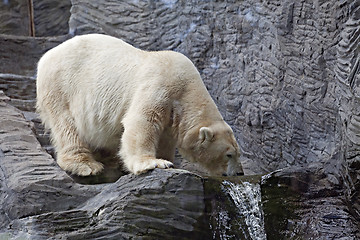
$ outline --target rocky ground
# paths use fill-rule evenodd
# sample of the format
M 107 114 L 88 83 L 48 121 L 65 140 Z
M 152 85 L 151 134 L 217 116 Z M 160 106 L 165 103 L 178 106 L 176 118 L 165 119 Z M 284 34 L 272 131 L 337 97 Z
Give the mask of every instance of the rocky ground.
M 92 238 L 144 238 L 189 239 L 195 235 L 198 239 L 211 238 L 220 239 L 222 235 L 212 217 L 221 213 L 222 202 L 229 202 L 227 212 L 234 212 L 230 197 L 221 188 L 223 179 L 209 180 L 196 174 L 179 170 L 162 171 L 157 170 L 140 177 L 125 175 L 112 166 L 101 177 L 89 179 L 72 178 L 59 169 L 50 153 L 52 149 L 34 110 L 36 63 L 44 52 L 76 34 L 98 32 L 120 37 L 138 47 L 149 50 L 171 49 L 184 53 L 193 61 L 200 71 L 209 91 L 223 115 L 233 128 L 243 152 L 242 159 L 246 175 L 269 174 L 254 181 L 260 183 L 267 239 L 360 239 L 359 223 L 360 219 L 360 174 L 359 78 L 360 7 L 358 1 L 261 1 L 224 2 L 220 1 L 106 1 L 101 2 L 93 0 L 51 1 L 34 1 L 35 18 L 29 19 L 27 2 L 21 1 L 3 1 L 0 5 L 0 82 L 1 97 L 0 108 L 0 236 L 42 239 L 55 238 L 77 239 Z M 250 234 L 229 228 L 227 236 L 249 239 Z M 35 37 L 28 37 L 30 25 L 35 27 Z M 179 162 L 178 166 L 196 170 L 193 166 Z

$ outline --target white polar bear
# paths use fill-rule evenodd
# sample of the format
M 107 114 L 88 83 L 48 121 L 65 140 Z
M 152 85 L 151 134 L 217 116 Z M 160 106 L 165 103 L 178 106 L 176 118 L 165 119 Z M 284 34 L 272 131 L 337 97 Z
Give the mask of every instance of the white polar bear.
M 229 175 L 242 174 L 242 169 L 239 159 L 240 152 L 231 128 L 226 124 L 206 89 L 197 70 L 190 60 L 180 53 L 169 51 L 148 52 L 136 48 L 117 38 L 98 34 L 90 34 L 72 38 L 49 51 L 38 62 L 37 83 L 37 109 L 45 126 L 51 130 L 52 141 L 57 152 L 57 163 L 63 169 L 73 174 L 84 176 L 96 174 L 102 171 L 103 165 L 94 159 L 92 152 L 97 149 L 106 149 L 118 154 L 127 170 L 136 175 L 155 168 L 171 168 L 176 147 L 187 160 L 199 163 L 208 169 L 212 175 L 225 173 Z

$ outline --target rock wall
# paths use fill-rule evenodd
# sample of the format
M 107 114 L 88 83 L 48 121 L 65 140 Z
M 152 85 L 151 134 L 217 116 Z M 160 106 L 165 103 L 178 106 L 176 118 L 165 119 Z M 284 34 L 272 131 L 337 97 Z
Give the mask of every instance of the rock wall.
M 136 46 L 148 50 L 159 50 L 170 49 L 184 53 L 196 64 L 208 89 L 226 120 L 232 126 L 243 151 L 242 160 L 246 174 L 262 174 L 275 171 L 261 182 L 264 208 L 265 228 L 269 239 L 305 237 L 320 239 L 359 239 L 360 203 L 359 113 L 360 79 L 359 47 L 360 43 L 360 4 L 357 0 L 329 1 L 288 0 L 262 1 L 143 1 L 121 1 L 71 0 L 69 28 L 65 27 L 70 5 L 68 1 L 44 1 L 34 1 L 35 21 L 38 31 L 45 36 L 69 33 L 75 35 L 96 32 L 119 37 Z M 34 79 L 36 62 L 44 52 L 70 37 L 35 38 L 0 35 L 0 89 L 11 99 L 9 103 L 22 110 L 27 120 L 31 120 L 39 132 L 39 123 L 33 113 L 35 96 Z M 44 158 L 45 170 L 36 158 L 33 165 L 24 165 L 14 179 L 9 176 L 17 171 L 11 167 L 19 156 L 30 160 L 33 153 L 26 148 L 28 142 L 36 141 L 28 130 L 16 136 L 6 137 L 0 146 L 0 175 L 4 184 L 0 194 L 6 195 L 10 190 L 4 190 L 8 181 L 15 185 L 17 177 L 34 180 L 26 191 L 35 192 L 33 196 L 48 196 L 55 203 L 65 201 L 62 197 L 64 186 L 75 185 L 75 195 L 83 192 L 75 183 L 52 166 L 47 155 L 36 153 L 37 158 Z M 59 204 L 61 208 L 48 209 L 36 204 L 32 208 L 30 199 L 24 211 L 29 217 L 14 214 L 13 208 L 1 208 L 4 226 L 11 226 L 19 232 L 25 226 L 69 216 L 81 220 L 73 222 L 75 231 L 70 232 L 61 223 L 59 229 L 49 225 L 34 232 L 45 238 L 46 228 L 74 238 L 85 235 L 89 237 L 97 236 L 95 230 L 88 229 L 96 218 L 99 222 L 95 229 L 101 230 L 119 220 L 119 216 L 111 215 L 108 209 L 124 206 L 120 201 L 98 208 L 104 210 L 105 215 L 96 217 L 97 211 Z M 0 32 L 26 36 L 29 30 L 20 28 L 26 20 L 26 9 L 20 1 L 3 1 L 0 5 L 0 20 L 13 15 L 0 23 Z M 7 132 L 12 110 L 3 110 L 4 121 L 0 128 L 2 137 Z M 37 169 L 44 174 L 49 170 L 58 180 L 37 181 Z M 26 138 L 23 151 L 31 154 L 19 153 L 16 146 L 23 143 L 11 141 Z M 92 197 L 100 193 L 98 188 L 90 186 L 91 191 L 86 201 L 93 202 Z M 165 185 L 169 176 L 166 172 L 156 171 Z M 121 228 L 107 236 L 119 236 L 128 230 Z M 14 194 L 15 206 L 26 198 L 20 195 Z M 120 195 L 118 182 L 108 188 Z M 124 175 L 124 179 L 136 182 L 142 179 Z M 79 205 L 85 199 L 74 197 L 74 204 Z M 49 144 L 47 139 L 36 136 L 45 145 Z M 93 183 L 87 179 L 74 179 L 79 182 Z M 35 187 L 44 185 L 44 193 Z M 58 190 L 49 193 L 51 186 Z M 102 225 L 101 221 L 108 221 L 109 225 Z M 204 236 L 202 231 L 197 231 L 198 236 Z M 25 120 L 15 120 L 23 125 Z M 198 191 L 208 192 L 205 187 Z M 125 180 L 118 179 L 123 185 Z M 33 230 L 27 228 L 27 234 Z
M 10 35 L 0 34 L 0 43 L 2 51 L 0 51 L 0 59 L 1 63 L 0 68 L 0 73 L 9 74 L 24 75 L 28 77 L 35 77 L 36 73 L 36 69 L 37 63 L 40 58 L 45 52 L 59 44 L 69 38 L 68 36 L 62 36 L 47 38 L 35 38 L 23 36 L 16 36 Z M 35 99 L 36 95 L 29 95 Z
M 170 49 L 182 52 L 190 58 L 200 70 L 205 83 L 226 119 L 233 127 L 244 153 L 243 162 L 248 173 L 261 173 L 295 165 L 306 166 L 316 165 L 320 169 L 324 169 L 329 184 L 337 184 L 341 182 L 348 187 L 345 193 L 353 196 L 346 199 L 353 204 L 352 210 L 359 218 L 359 160 L 358 156 L 359 140 L 357 136 L 359 131 L 358 89 L 359 73 L 359 3 L 355 1 L 275 1 L 267 2 L 257 1 L 234 3 L 191 1 L 141 1 L 135 6 L 130 0 L 114 6 L 111 1 L 101 4 L 100 8 L 92 1 L 73 0 L 73 5 L 69 31 L 79 34 L 94 32 L 102 32 L 122 38 L 139 47 L 150 50 Z
M 335 90 L 338 83 L 335 72 L 339 38 L 349 17 L 345 14 L 349 11 L 351 3 L 296 1 L 246 2 L 236 3 L 193 1 L 138 1 L 137 5 L 130 1 L 118 2 L 108 1 L 100 4 L 96 1 L 73 0 L 70 22 L 70 32 L 80 34 L 95 32 L 105 33 L 122 38 L 140 48 L 151 50 L 171 49 L 183 53 L 195 62 L 210 92 L 226 119 L 233 127 L 244 153 L 244 162 L 248 167 L 248 172 L 262 173 L 289 166 L 317 162 L 325 162 L 338 152 L 341 144 L 341 123 L 339 119 L 337 97 Z
M 70 16 L 71 0 L 51 0 L 53 1 L 45 0 L 33 0 L 34 15 L 35 35 L 38 36 L 52 36 L 63 35 L 67 34 L 69 30 L 68 23 Z
M 360 117 L 358 108 L 359 86 L 359 10 L 359 1 L 309 1 L 305 0 L 224 2 L 220 1 L 139 1 L 135 4 L 131 0 L 115 4 L 111 0 L 100 4 L 96 1 L 73 0 L 70 22 L 70 32 L 80 34 L 95 32 L 105 33 L 122 38 L 140 48 L 151 50 L 169 49 L 181 52 L 189 57 L 199 69 L 208 89 L 226 120 L 231 124 L 244 153 L 242 161 L 247 174 L 267 172 L 286 167 L 316 165 L 320 168 L 325 168 L 330 182 L 344 182 L 348 187 L 348 193 L 358 198 L 359 180 L 359 141 L 358 137 Z M 351 176 L 346 174 L 349 169 Z
M 343 29 L 339 36 L 337 36 L 336 63 L 334 69 L 337 86 L 335 93 L 337 104 L 339 107 L 338 111 L 341 121 L 342 139 L 341 148 L 346 162 L 347 170 L 349 175 L 348 182 L 349 194 L 348 198 L 352 213 L 360 221 L 360 151 L 360 140 L 359 136 L 360 130 L 359 119 L 360 109 L 359 93 L 360 75 L 360 14 L 360 3 L 355 1 L 345 8 L 347 18 L 344 20 Z
M 0 33 L 17 35 L 28 36 L 30 35 L 30 25 L 29 8 L 28 1 L 20 0 L 5 0 L 0 2 Z
M 70 15 L 70 10 L 71 4 L 70 0 L 55 0 L 51 1 L 47 0 L 4 0 L 0 2 L 0 34 L 10 34 L 20 36 L 31 36 L 31 27 L 34 27 L 34 36 L 49 36 L 64 35 L 68 33 L 68 22 Z

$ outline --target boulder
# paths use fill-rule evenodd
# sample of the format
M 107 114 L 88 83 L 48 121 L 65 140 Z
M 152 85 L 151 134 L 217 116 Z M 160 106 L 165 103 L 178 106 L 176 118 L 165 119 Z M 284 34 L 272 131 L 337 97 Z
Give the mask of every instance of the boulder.
M 261 181 L 262 208 L 264 213 L 264 220 L 265 230 L 268 239 L 352 239 L 356 239 L 360 237 L 356 218 L 349 211 L 348 205 L 348 200 L 344 190 L 344 183 L 335 181 L 335 178 L 330 179 L 324 168 L 317 166 L 310 167 L 293 167 L 279 170 L 264 176 Z

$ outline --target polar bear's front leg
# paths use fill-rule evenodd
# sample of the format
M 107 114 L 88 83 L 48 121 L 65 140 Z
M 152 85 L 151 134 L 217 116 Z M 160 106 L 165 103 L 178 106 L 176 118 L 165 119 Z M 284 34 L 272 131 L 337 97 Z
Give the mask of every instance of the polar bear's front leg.
M 163 159 L 155 158 L 160 136 L 163 130 L 163 124 L 165 116 L 160 115 L 161 113 L 150 111 L 150 116 L 143 113 L 139 114 L 133 114 L 129 115 L 123 120 L 124 130 L 121 141 L 121 149 L 119 154 L 122 159 L 127 170 L 135 174 L 140 174 L 156 168 L 160 168 L 164 169 L 173 167 L 173 163 Z

